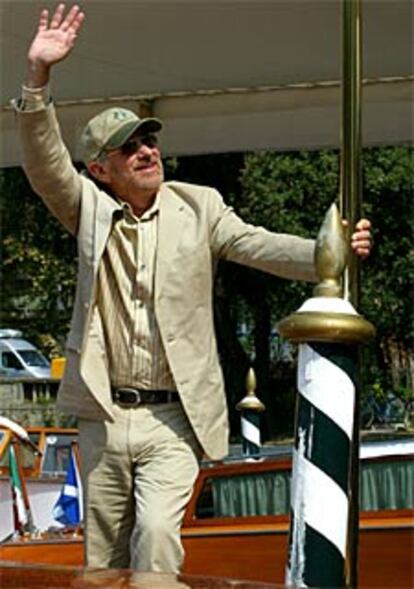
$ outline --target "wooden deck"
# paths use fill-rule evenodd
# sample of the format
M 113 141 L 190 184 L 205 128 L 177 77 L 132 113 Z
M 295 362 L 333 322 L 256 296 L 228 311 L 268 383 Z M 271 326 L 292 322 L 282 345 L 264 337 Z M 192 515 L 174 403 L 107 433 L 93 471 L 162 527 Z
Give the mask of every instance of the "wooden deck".
M 241 581 L 201 576 L 185 575 L 173 575 L 157 573 L 136 572 L 128 570 L 106 569 L 83 569 L 79 567 L 47 566 L 34 566 L 0 562 L 0 586 L 9 589 L 64 589 L 68 588 L 77 589 L 135 589 L 279 589 L 280 585 L 256 582 Z

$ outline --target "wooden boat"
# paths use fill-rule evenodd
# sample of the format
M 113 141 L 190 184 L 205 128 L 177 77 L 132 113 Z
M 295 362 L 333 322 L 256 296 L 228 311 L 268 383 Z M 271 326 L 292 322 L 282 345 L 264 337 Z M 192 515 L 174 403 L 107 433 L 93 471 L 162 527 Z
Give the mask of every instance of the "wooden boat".
M 185 515 L 182 535 L 186 553 L 184 572 L 197 574 L 206 570 L 210 574 L 279 583 L 283 583 L 287 559 L 290 495 L 291 455 L 267 456 L 258 461 L 233 461 L 204 467 L 197 481 L 194 493 Z M 414 587 L 414 441 L 403 444 L 381 443 L 366 449 L 361 465 L 361 506 L 359 522 L 359 587 L 403 588 Z
M 29 498 L 33 516 L 36 526 L 41 532 L 53 527 L 62 527 L 53 519 L 51 506 L 57 501 L 65 476 L 72 442 L 77 439 L 77 429 L 46 427 L 31 427 L 21 431 L 28 433 L 31 445 L 24 442 L 24 440 L 9 428 L 0 424 L 0 542 L 12 534 L 14 529 L 11 491 L 10 486 L 8 462 L 8 449 L 11 443 L 16 442 L 16 451 Z
M 291 454 L 286 450 L 275 454 L 275 448 L 267 448 L 258 460 L 233 457 L 219 463 L 203 463 L 191 500 L 186 511 L 182 531 L 182 537 L 186 554 L 183 570 L 185 574 L 208 575 L 283 584 L 287 555 L 290 491 Z M 414 440 L 410 439 L 402 442 L 373 444 L 362 448 L 361 473 L 361 499 L 359 549 L 359 587 L 401 588 L 414 586 L 413 560 L 414 548 Z M 30 563 L 83 564 L 82 536 L 71 530 L 44 533 L 37 538 L 21 538 L 0 543 L 0 560 Z M 55 430 L 38 430 L 38 444 L 47 452 L 47 435 L 59 436 L 64 433 Z M 28 470 L 31 478 L 45 479 L 37 461 Z M 72 430 L 70 436 L 77 434 Z
M 25 430 L 1 417 L 0 428 L 0 560 L 14 560 L 31 563 L 58 563 L 64 565 L 80 565 L 83 560 L 83 534 L 81 529 L 61 525 L 53 518 L 52 511 L 61 491 L 65 478 L 71 446 L 77 438 L 77 429 L 45 427 L 32 427 Z M 12 497 L 10 483 L 8 460 L 8 450 L 11 444 L 15 444 L 21 476 L 24 481 L 25 491 L 30 500 L 31 511 L 36 528 L 34 532 L 21 535 L 13 535 L 14 530 Z

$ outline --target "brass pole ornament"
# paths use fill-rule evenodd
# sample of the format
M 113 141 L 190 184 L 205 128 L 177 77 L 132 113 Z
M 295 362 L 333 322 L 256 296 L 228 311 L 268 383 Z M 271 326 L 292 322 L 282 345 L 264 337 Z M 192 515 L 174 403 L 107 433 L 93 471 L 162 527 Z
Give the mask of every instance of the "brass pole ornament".
M 257 397 L 255 392 L 257 384 L 256 383 L 256 377 L 253 368 L 250 368 L 246 380 L 246 386 L 247 390 L 246 395 L 236 406 L 236 409 L 240 411 L 251 410 L 261 412 L 265 410 L 265 406 Z
M 336 204 L 333 202 L 326 215 L 322 224 L 316 240 L 314 257 L 315 271 L 317 276 L 320 281 L 313 291 L 315 296 L 338 297 L 342 295 L 341 277 L 347 261 L 347 245 L 344 234 L 341 218 Z
M 340 298 L 342 292 L 341 283 L 341 277 L 346 264 L 347 248 L 340 216 L 337 206 L 333 203 L 327 213 L 323 222 L 316 241 L 315 250 L 315 268 L 319 281 L 314 290 L 315 297 L 307 300 L 298 311 L 281 320 L 278 324 L 278 329 L 282 336 L 294 342 L 314 341 L 319 342 L 335 342 L 349 344 L 365 344 L 375 336 L 375 327 L 357 313 L 351 303 Z

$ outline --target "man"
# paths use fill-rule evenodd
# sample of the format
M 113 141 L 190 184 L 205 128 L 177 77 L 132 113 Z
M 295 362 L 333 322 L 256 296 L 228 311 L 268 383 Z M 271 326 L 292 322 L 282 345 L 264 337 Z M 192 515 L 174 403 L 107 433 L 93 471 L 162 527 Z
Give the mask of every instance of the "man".
M 157 134 L 163 123 L 153 118 L 140 120 L 135 114 L 119 107 L 107 110 L 90 120 L 81 137 L 82 154 L 91 179 L 78 174 L 63 143 L 48 92 L 50 69 L 70 53 L 85 16 L 76 5 L 64 16 L 65 6 L 60 4 L 49 22 L 48 11 L 42 11 L 38 29 L 28 53 L 28 71 L 21 98 L 16 104 L 24 155 L 24 167 L 34 189 L 41 195 L 49 209 L 78 240 L 79 268 L 75 306 L 67 347 L 67 366 L 59 393 L 59 408 L 78 416 L 83 476 L 86 494 L 86 553 L 89 566 L 129 567 L 152 571 L 178 572 L 184 554 L 180 540 L 180 526 L 203 453 L 216 460 L 227 453 L 228 426 L 223 381 L 217 355 L 212 312 L 213 267 L 221 257 L 287 278 L 313 280 L 313 241 L 269 232 L 242 222 L 214 189 L 175 182 L 164 183 Z M 364 258 L 370 251 L 369 222 L 361 220 L 352 239 L 353 250 Z

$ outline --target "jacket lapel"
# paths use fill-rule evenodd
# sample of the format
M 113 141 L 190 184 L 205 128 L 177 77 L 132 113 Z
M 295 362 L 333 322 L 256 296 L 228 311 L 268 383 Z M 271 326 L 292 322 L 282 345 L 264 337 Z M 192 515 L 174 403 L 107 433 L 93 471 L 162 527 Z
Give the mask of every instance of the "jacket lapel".
M 97 203 L 95 213 L 94 245 L 93 258 L 95 262 L 101 259 L 112 225 L 113 215 L 115 211 L 122 210 L 121 205 L 112 198 L 104 193 L 97 193 Z
M 186 221 L 186 208 L 183 202 L 167 185 L 163 184 L 161 188 L 160 199 L 157 252 L 154 293 L 156 298 L 161 291 L 162 286 L 169 270 L 171 270 L 171 262 L 175 256 L 180 239 L 183 233 Z

